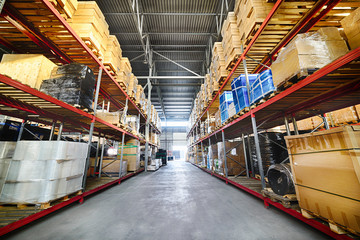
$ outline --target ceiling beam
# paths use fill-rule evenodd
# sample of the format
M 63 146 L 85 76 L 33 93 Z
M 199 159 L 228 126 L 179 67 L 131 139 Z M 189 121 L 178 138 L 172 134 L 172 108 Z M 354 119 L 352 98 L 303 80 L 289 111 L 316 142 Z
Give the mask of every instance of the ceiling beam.
M 218 33 L 200 32 L 150 32 L 145 34 L 150 35 L 192 35 L 205 36 L 214 35 L 214 36 Z M 112 35 L 134 35 L 139 34 L 136 32 L 111 32 Z
M 216 16 L 219 14 L 217 13 L 185 13 L 163 12 L 159 12 L 157 13 L 141 13 L 141 15 L 158 16 Z M 102 13 L 106 16 L 131 16 L 131 13 L 120 13 L 111 12 L 107 13 Z
M 149 76 L 151 77 L 147 76 L 136 76 L 138 80 L 139 79 L 149 79 L 147 78 L 154 79 L 204 79 L 204 76 L 201 76 L 197 74 L 197 76 Z

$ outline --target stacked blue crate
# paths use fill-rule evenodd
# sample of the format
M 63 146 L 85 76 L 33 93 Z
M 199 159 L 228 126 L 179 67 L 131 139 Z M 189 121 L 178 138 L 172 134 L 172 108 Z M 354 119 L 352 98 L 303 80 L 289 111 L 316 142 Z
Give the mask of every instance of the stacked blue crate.
M 250 94 L 251 104 L 255 103 L 267 96 L 276 90 L 273 83 L 272 73 L 270 69 L 268 69 L 259 74 L 257 78 L 254 82 L 250 84 Z
M 244 74 L 241 74 L 241 75 L 233 80 L 231 84 L 232 92 L 236 113 L 237 113 L 245 108 L 250 106 L 246 84 L 246 78 Z M 258 75 L 259 74 L 249 74 L 248 76 L 250 86 L 257 79 Z
M 229 117 L 228 111 L 229 107 L 230 104 L 233 103 L 233 96 L 231 91 L 225 91 L 221 94 L 220 99 L 220 107 L 221 119 L 221 123 L 224 123 Z

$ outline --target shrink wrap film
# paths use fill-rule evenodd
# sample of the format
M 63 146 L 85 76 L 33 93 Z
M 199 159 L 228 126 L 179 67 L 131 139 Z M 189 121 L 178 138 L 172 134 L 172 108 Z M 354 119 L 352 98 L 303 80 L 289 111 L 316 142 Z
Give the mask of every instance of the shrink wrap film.
M 293 77 L 296 76 L 300 77 L 308 75 L 308 70 L 315 70 L 323 67 L 339 57 L 346 54 L 348 50 L 346 43 L 341 37 L 338 29 L 334 27 L 321 29 L 316 32 L 314 32 L 299 34 L 279 53 L 277 59 L 272 65 L 273 78 L 275 87 L 280 86 Z
M 16 147 L 14 154 L 11 160 L 8 172 L 0 198 L 0 202 L 5 203 L 28 203 L 32 204 L 48 202 L 55 199 L 72 193 L 81 190 L 82 182 L 87 154 L 88 147 L 86 143 L 55 141 L 18 141 Z
M 91 69 L 84 65 L 76 63 L 72 63 L 70 64 L 64 65 L 54 69 L 51 75 L 51 79 L 44 80 L 41 85 L 40 90 L 41 91 L 51 96 L 71 105 L 78 105 L 83 108 L 92 109 L 93 98 L 95 87 L 95 78 L 93 73 Z

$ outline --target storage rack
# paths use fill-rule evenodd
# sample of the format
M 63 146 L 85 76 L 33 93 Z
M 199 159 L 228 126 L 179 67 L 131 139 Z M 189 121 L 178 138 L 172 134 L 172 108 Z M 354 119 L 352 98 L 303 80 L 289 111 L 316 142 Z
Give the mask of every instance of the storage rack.
M 198 150 L 201 154 L 202 161 L 205 157 L 203 152 L 205 144 L 210 147 L 212 143 L 223 142 L 225 177 L 199 166 L 196 161 L 195 165 L 204 171 L 225 181 L 263 200 L 266 208 L 272 205 L 336 239 L 352 239 L 348 236 L 336 234 L 326 225 L 316 220 L 304 218 L 299 211 L 289 208 L 262 195 L 261 191 L 266 185 L 262 166 L 259 163 L 260 180 L 251 178 L 246 165 L 247 177 L 228 177 L 227 172 L 225 141 L 225 135 L 230 139 L 238 138 L 247 139 L 250 133 L 254 135 L 255 145 L 258 162 L 261 163 L 260 146 L 257 138 L 260 131 L 285 124 L 289 136 L 290 133 L 288 119 L 291 117 L 295 132 L 298 133 L 296 121 L 342 108 L 360 103 L 360 67 L 359 63 L 360 57 L 360 48 L 355 49 L 288 88 L 263 103 L 236 117 L 214 131 L 195 141 L 195 137 L 199 132 L 200 122 L 207 118 L 218 109 L 219 94 L 224 90 L 229 90 L 231 81 L 240 74 L 249 72 L 256 73 L 260 72 L 264 67 L 271 66 L 271 62 L 276 54 L 298 33 L 303 33 L 319 27 L 332 26 L 339 26 L 340 17 L 336 17 L 334 7 L 339 6 L 346 7 L 342 11 L 352 11 L 352 7 L 360 7 L 359 3 L 343 1 L 317 1 L 298 21 L 291 23 L 292 27 L 282 33 L 283 35 L 271 47 L 259 52 L 264 41 L 258 41 L 263 35 L 271 40 L 271 32 L 274 28 L 272 24 L 276 22 L 281 24 L 281 19 L 273 19 L 278 10 L 285 11 L 286 1 L 277 0 L 271 11 L 256 32 L 237 61 L 217 93 L 206 108 L 201 113 L 188 133 L 187 137 L 193 136 L 194 142 L 189 145 L 189 151 L 193 151 L 197 158 Z M 322 118 L 327 127 L 326 118 Z M 217 138 L 217 133 L 221 133 L 221 137 Z M 247 65 L 247 59 L 252 63 Z M 238 67 L 243 63 L 243 68 Z M 248 129 L 252 129 L 252 133 Z
M 140 123 L 145 124 L 149 115 L 142 112 L 132 99 L 127 94 L 107 69 L 92 51 L 73 30 L 48 0 L 29 0 L 23 1 L 7 0 L 0 14 L 0 43 L 17 53 L 31 53 L 42 54 L 54 62 L 60 64 L 76 62 L 89 66 L 97 77 L 94 107 L 101 101 L 107 101 L 111 111 L 122 110 L 126 113 L 139 116 Z M 153 147 L 160 147 L 121 128 L 96 117 L 96 106 L 93 114 L 84 111 L 47 95 L 8 77 L 0 74 L 0 113 L 9 116 L 24 119 L 19 132 L 22 132 L 26 120 L 51 126 L 51 138 L 58 126 L 58 141 L 64 131 L 79 132 L 80 134 L 89 135 L 89 152 L 90 152 L 92 136 L 121 142 L 121 147 L 127 139 L 135 138 L 142 143 L 148 143 Z M 39 210 L 33 206 L 25 209 L 18 209 L 6 206 L 2 207 L 0 219 L 1 223 L 0 236 L 75 202 L 83 202 L 85 197 L 116 184 L 141 172 L 144 168 L 132 173 L 116 178 L 101 178 L 101 167 L 95 178 L 86 180 L 87 170 L 89 166 L 89 156 L 84 176 L 84 192 L 65 201 L 56 202 L 49 209 Z M 162 133 L 154 124 L 150 122 L 151 131 L 157 134 Z M 104 148 L 101 149 L 100 167 L 102 161 Z M 120 165 L 122 162 L 123 155 L 121 149 Z

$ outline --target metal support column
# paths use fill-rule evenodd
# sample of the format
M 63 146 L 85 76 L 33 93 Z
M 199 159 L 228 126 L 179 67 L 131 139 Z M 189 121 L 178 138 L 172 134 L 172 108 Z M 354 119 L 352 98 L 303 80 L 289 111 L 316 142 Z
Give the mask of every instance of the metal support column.
M 106 141 L 106 139 L 104 135 L 103 140 L 101 152 L 100 162 L 99 167 L 99 171 L 98 178 L 99 178 L 101 177 L 102 167 L 104 153 L 104 149 Z
M 246 150 L 245 137 L 243 133 L 242 135 L 243 149 L 245 161 L 246 171 L 247 178 L 251 177 L 249 175 L 249 171 L 248 162 L 246 154 Z
M 58 136 L 57 137 L 57 141 L 60 141 L 61 139 L 61 137 L 63 129 L 63 122 L 61 122 L 59 128 Z
M 329 124 L 326 117 L 326 114 L 322 114 L 322 117 L 324 124 L 325 129 L 328 130 L 330 129 Z
M 290 136 L 291 134 L 291 133 L 288 121 L 287 117 L 285 115 L 284 120 L 284 121 L 286 129 L 287 135 Z
M 150 78 L 147 79 L 148 93 L 148 97 L 147 116 L 146 122 L 145 137 L 146 141 L 145 146 L 145 172 L 147 172 L 148 161 L 149 155 L 149 135 L 150 121 L 151 103 L 151 90 L 152 86 L 151 85 Z M 149 78 L 152 74 L 152 67 L 150 67 L 149 70 Z
M 260 150 L 260 146 L 259 142 L 257 129 L 255 116 L 251 109 L 250 111 L 251 115 L 251 119 L 254 137 L 256 153 L 257 158 L 258 162 L 258 167 L 261 178 L 262 188 L 263 190 L 266 186 L 264 176 L 264 172 L 263 170 L 261 154 Z M 246 60 L 244 57 L 243 62 L 244 70 L 246 81 L 247 90 L 249 98 L 249 102 L 251 102 L 250 96 L 250 85 L 249 81 L 247 67 Z M 243 53 L 243 46 L 241 46 L 242 51 Z
M 97 82 L 96 87 L 95 97 L 94 102 L 94 115 L 91 122 L 89 134 L 88 143 L 88 152 L 86 161 L 85 170 L 83 176 L 83 181 L 82 186 L 83 190 L 85 190 L 86 184 L 87 172 L 89 168 L 90 164 L 91 146 L 92 138 L 94 129 L 95 119 L 97 108 L 99 94 L 100 88 L 101 80 L 103 69 L 100 67 L 99 69 Z
M 203 163 L 207 164 L 206 163 L 206 160 L 204 154 L 203 142 L 201 140 L 200 145 L 201 143 L 201 149 L 202 159 Z
M 99 132 L 98 140 L 96 148 L 96 154 L 94 164 L 94 175 L 95 177 L 96 167 L 97 169 L 98 157 L 100 145 L 101 135 Z
M 123 156 L 124 142 L 125 138 L 125 134 L 123 131 L 122 138 L 121 148 L 120 159 L 120 163 L 119 178 L 123 177 L 121 176 L 122 172 L 123 158 Z
M 17 141 L 20 141 L 22 136 L 23 131 L 25 126 L 26 120 L 23 120 L 20 126 L 19 133 L 18 134 Z
M 294 114 L 292 117 L 292 121 L 295 133 L 295 135 L 299 135 L 297 123 Z
M 224 159 L 224 166 L 225 174 L 226 178 L 228 178 L 228 174 L 227 161 L 226 151 L 225 138 L 224 130 L 222 130 L 222 141 L 223 145 Z
M 56 122 L 54 121 L 53 121 L 50 134 L 49 139 L 49 141 L 53 141 L 52 140 L 54 134 L 55 126 Z
M 255 177 L 255 173 L 254 168 L 252 157 L 251 149 L 250 138 L 249 134 L 247 134 L 247 140 L 248 150 L 248 154 L 250 162 L 250 167 L 252 174 L 251 173 L 252 177 Z

